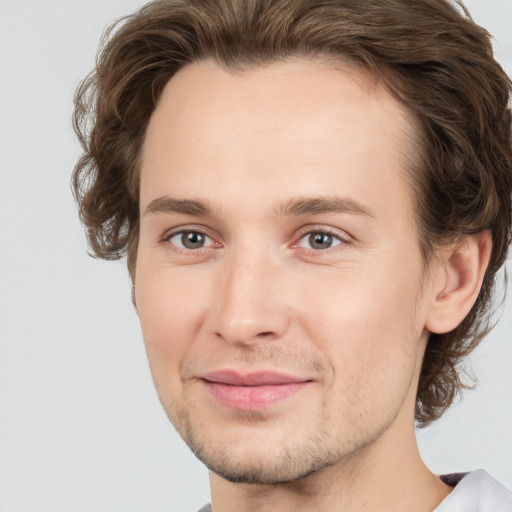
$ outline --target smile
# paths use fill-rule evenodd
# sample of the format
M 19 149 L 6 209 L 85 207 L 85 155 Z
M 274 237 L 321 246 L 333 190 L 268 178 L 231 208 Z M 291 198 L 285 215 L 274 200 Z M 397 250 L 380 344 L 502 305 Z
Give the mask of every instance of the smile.
M 295 395 L 310 385 L 313 381 L 273 372 L 260 372 L 244 374 L 229 370 L 209 373 L 202 378 L 202 382 L 211 396 L 219 402 L 231 408 L 250 411 L 266 409 Z

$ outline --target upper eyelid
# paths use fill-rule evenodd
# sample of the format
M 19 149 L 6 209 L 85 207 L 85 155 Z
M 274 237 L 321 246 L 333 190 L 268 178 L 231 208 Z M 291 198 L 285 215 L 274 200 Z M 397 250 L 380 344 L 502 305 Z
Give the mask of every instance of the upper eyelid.
M 183 225 L 165 230 L 162 236 L 162 240 L 170 238 L 178 234 L 189 232 L 197 232 L 203 234 L 208 237 L 213 239 L 215 237 L 211 234 L 211 230 L 205 226 L 197 225 Z
M 203 231 L 187 229 L 183 229 L 185 230 L 180 230 L 168 233 L 167 235 L 164 235 L 164 240 L 168 240 L 175 237 L 175 236 L 180 235 L 187 233 L 198 233 L 211 240 L 215 240 L 212 237 Z
M 309 236 L 313 234 L 325 234 L 339 240 L 343 242 L 347 242 L 346 241 L 343 237 L 336 233 L 328 230 L 310 230 L 300 235 L 299 240 L 301 240 L 307 236 L 309 235 Z
M 314 233 L 324 233 L 334 237 L 344 242 L 348 242 L 352 240 L 352 236 L 345 231 L 337 228 L 324 226 L 306 226 L 297 232 L 295 236 L 296 240 L 300 240 L 305 236 Z

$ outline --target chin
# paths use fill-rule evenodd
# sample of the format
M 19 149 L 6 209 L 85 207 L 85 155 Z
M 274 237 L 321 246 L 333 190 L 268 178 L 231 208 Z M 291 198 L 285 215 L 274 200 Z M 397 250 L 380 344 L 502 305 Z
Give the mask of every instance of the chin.
M 233 483 L 260 484 L 268 485 L 294 482 L 313 474 L 337 462 L 323 449 L 315 441 L 307 443 L 301 447 L 283 447 L 270 453 L 268 449 L 260 450 L 255 447 L 249 447 L 242 453 L 237 453 L 238 450 L 227 447 L 213 449 L 202 445 L 192 438 L 185 441 L 197 458 L 203 462 L 209 470 L 215 473 L 222 478 Z
M 177 422 L 173 421 L 175 428 L 198 459 L 205 464 L 208 469 L 228 481 L 236 483 L 271 485 L 298 481 L 336 463 L 360 447 L 349 442 L 341 446 L 333 441 L 326 431 L 320 430 L 313 435 L 303 435 L 291 440 L 290 435 L 272 439 L 262 431 L 254 430 L 253 435 L 247 431 L 242 435 L 228 435 L 223 429 L 215 435 L 212 425 L 191 423 L 189 415 L 182 411 Z

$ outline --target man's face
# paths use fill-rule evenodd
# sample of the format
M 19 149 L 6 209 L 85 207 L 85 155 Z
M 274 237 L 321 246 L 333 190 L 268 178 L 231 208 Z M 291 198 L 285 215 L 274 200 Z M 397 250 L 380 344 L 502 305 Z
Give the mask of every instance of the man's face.
M 314 62 L 294 61 L 239 73 L 229 72 L 210 62 L 190 64 L 168 83 L 149 124 L 141 166 L 141 221 L 136 273 L 136 302 L 153 377 L 163 406 L 182 437 L 212 470 L 230 480 L 267 483 L 293 480 L 378 445 L 377 440 L 396 438 L 412 423 L 416 386 L 426 336 L 424 327 L 431 294 L 423 269 L 414 221 L 411 193 L 404 178 L 412 128 L 403 109 L 387 91 L 349 69 L 337 69 Z

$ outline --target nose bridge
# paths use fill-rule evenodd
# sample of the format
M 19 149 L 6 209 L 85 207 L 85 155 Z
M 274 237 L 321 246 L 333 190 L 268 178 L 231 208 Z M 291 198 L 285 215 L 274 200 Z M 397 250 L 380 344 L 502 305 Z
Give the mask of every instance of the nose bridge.
M 221 337 L 227 342 L 233 344 L 250 344 L 262 339 L 270 339 L 282 336 L 288 325 L 285 296 L 279 284 L 279 265 L 267 249 L 261 247 L 255 248 L 249 245 L 233 251 L 225 257 L 220 266 L 218 278 L 218 299 L 212 311 L 212 327 L 216 335 Z

